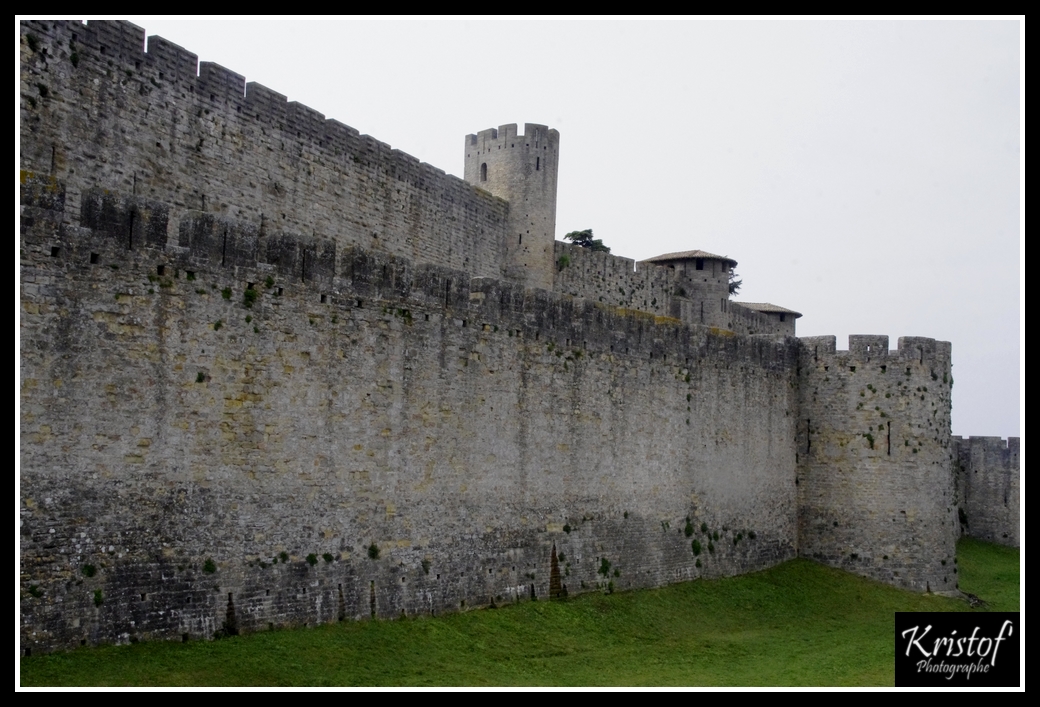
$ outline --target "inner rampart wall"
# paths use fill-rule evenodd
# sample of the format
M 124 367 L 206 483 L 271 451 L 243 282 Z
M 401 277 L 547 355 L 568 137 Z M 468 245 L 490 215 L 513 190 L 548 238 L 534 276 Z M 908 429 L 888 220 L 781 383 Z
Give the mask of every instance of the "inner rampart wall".
M 717 283 L 698 283 L 696 277 L 668 267 L 647 262 L 637 263 L 631 259 L 556 241 L 553 292 L 619 307 L 637 310 L 674 318 L 688 324 L 701 325 L 744 335 L 756 335 L 783 338 L 784 334 L 778 322 L 763 314 L 746 308 L 735 302 L 719 297 Z
M 22 205 L 21 418 L 22 646 L 31 652 L 107 641 L 210 636 L 225 628 L 247 631 L 349 618 L 427 614 L 583 590 L 643 587 L 764 568 L 796 554 L 794 343 L 737 336 L 494 280 L 349 246 L 282 233 L 255 234 L 251 225 L 189 212 L 166 228 L 183 236 L 161 247 L 144 236 L 130 249 L 124 230 L 79 224 L 65 216 L 62 182 L 24 173 Z M 137 200 L 138 226 L 147 235 L 166 217 L 162 203 Z M 119 223 L 129 197 L 109 192 L 95 211 Z M 550 570 L 553 547 L 560 556 L 558 577 Z
M 615 306 L 679 318 L 670 304 L 676 295 L 674 274 L 665 268 L 642 266 L 636 271 L 634 260 L 602 252 L 597 252 L 559 241 L 555 241 L 555 258 L 556 268 L 553 287 L 555 292 Z
M 52 176 L 65 183 L 67 214 L 78 224 L 85 194 L 99 186 L 123 195 L 161 202 L 169 209 L 170 224 L 178 224 L 186 212 L 201 212 L 247 224 L 259 233 L 285 232 L 331 239 L 340 246 L 356 245 L 482 276 L 501 277 L 509 204 L 485 192 L 297 102 L 211 62 L 198 62 L 197 56 L 159 37 L 150 37 L 146 53 L 144 29 L 126 22 L 22 21 L 21 26 L 21 168 Z

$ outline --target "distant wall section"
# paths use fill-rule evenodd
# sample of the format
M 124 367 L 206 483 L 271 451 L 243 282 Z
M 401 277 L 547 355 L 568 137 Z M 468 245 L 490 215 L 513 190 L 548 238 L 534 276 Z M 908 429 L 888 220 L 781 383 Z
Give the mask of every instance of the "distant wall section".
M 669 316 L 679 319 L 681 312 L 672 306 L 672 299 L 677 295 L 675 278 L 667 269 L 640 265 L 638 271 L 634 260 L 565 243 L 561 241 L 555 241 L 554 291 L 558 293 L 624 308 L 648 312 L 661 316 Z
M 1020 530 L 1021 488 L 1020 465 L 1020 438 L 1010 437 L 1006 440 L 996 437 L 953 437 L 959 520 L 962 534 L 990 542 L 1016 547 L 1021 545 Z
M 643 262 L 556 241 L 553 290 L 558 293 L 623 308 L 638 310 L 673 318 L 692 325 L 701 325 L 739 334 L 780 338 L 794 335 L 794 318 L 784 324 L 769 316 L 746 308 L 728 298 L 728 273 L 717 271 L 701 272 Z

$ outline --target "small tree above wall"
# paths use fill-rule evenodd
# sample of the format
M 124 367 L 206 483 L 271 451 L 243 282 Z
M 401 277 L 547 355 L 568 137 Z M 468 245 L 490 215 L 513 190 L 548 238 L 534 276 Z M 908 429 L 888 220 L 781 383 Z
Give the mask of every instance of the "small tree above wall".
M 587 229 L 582 231 L 574 231 L 565 235 L 564 239 L 570 241 L 575 245 L 593 250 L 595 252 L 601 252 L 610 253 L 611 249 L 603 244 L 602 240 L 597 239 L 593 240 L 593 233 L 592 229 Z
M 729 284 L 728 286 L 730 295 L 736 295 L 742 285 L 742 280 L 738 280 L 737 277 L 738 277 L 734 270 L 730 270 L 729 277 Z

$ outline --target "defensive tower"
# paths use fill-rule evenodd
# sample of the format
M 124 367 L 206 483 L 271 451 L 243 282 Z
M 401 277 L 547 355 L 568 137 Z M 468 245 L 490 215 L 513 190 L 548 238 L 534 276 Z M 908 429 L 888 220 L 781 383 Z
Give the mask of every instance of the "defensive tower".
M 509 202 L 510 206 L 504 246 L 504 277 L 524 282 L 526 286 L 552 290 L 553 275 L 559 132 L 546 126 L 527 123 L 522 134 L 517 134 L 517 124 L 505 125 L 466 136 L 464 180 Z
M 733 259 L 699 250 L 693 250 L 659 255 L 642 262 L 674 270 L 676 282 L 675 294 L 684 301 L 679 303 L 680 309 L 675 314 L 686 320 L 710 326 L 731 329 L 729 310 L 729 275 L 738 263 Z
M 835 336 L 803 337 L 797 374 L 800 404 L 797 476 L 799 503 L 798 545 L 801 555 L 890 584 L 918 591 L 954 591 L 958 582 L 954 562 L 957 522 L 951 463 L 950 421 L 951 343 L 920 337 L 900 337 L 897 350 L 890 351 L 887 335 L 849 335 L 849 351 L 835 351 Z

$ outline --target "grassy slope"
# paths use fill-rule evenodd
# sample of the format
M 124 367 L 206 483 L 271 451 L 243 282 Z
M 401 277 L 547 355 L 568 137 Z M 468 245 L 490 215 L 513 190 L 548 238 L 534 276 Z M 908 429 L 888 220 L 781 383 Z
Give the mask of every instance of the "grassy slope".
M 759 685 L 891 685 L 893 681 L 893 614 L 897 611 L 968 610 L 965 601 L 907 593 L 799 559 L 763 572 L 717 581 L 697 581 L 659 589 L 610 595 L 586 594 L 564 602 L 536 602 L 440 617 L 339 624 L 309 629 L 263 633 L 211 642 L 143 644 L 94 648 L 21 660 L 22 685 Z M 1019 551 L 965 540 L 958 547 L 961 588 L 988 600 L 990 610 L 1019 611 Z

